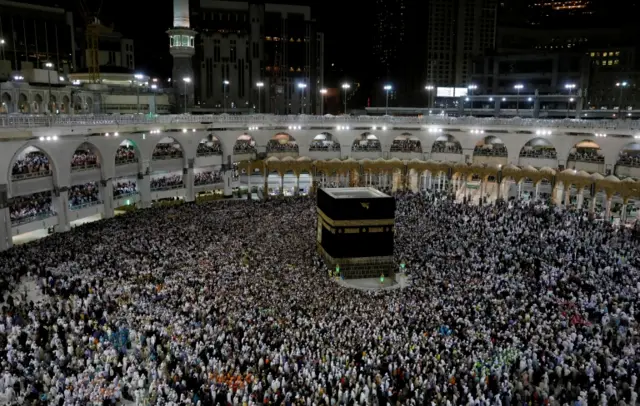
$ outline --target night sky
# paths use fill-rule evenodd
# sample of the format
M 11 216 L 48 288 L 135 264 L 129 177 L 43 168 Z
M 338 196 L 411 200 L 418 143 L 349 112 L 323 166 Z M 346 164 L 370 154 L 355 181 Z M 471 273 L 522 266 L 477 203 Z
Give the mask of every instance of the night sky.
M 137 70 L 153 76 L 169 77 L 172 66 L 166 31 L 172 24 L 172 14 L 173 0 L 83 0 L 93 12 L 101 7 L 100 19 L 107 26 L 113 25 L 114 29 L 135 40 Z M 363 81 L 366 75 L 365 62 L 371 54 L 370 42 L 372 25 L 367 23 L 367 10 L 361 10 L 359 15 L 352 14 L 353 7 L 345 10 L 345 2 L 336 0 L 286 0 L 270 2 L 275 3 L 307 5 L 312 7 L 312 16 L 318 23 L 318 29 L 325 33 L 325 45 L 326 79 L 328 87 L 334 85 L 331 81 L 340 81 L 344 79 Z M 46 5 L 58 4 L 66 9 L 76 12 L 80 9 L 78 0 L 30 0 L 30 2 L 40 2 Z M 78 12 L 76 19 L 76 24 L 84 23 Z M 336 65 L 331 68 L 331 62 Z

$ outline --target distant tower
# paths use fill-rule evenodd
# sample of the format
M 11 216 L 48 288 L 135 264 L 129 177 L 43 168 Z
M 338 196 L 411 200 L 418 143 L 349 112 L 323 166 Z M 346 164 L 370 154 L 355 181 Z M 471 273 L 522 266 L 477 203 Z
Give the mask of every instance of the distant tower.
M 178 112 L 182 113 L 194 104 L 194 77 L 192 63 L 192 58 L 195 53 L 194 42 L 196 31 L 190 28 L 189 7 L 189 0 L 173 0 L 173 13 L 174 17 L 173 22 L 173 27 L 167 31 L 170 38 L 170 52 L 173 57 L 173 62 L 172 81 L 176 97 L 176 106 L 178 106 Z

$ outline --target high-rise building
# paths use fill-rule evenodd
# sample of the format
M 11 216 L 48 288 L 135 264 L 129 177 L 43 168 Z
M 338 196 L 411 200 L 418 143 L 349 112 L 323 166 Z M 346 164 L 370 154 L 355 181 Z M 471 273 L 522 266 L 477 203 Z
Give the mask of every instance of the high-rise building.
M 176 105 L 179 111 L 185 111 L 194 104 L 194 80 L 195 82 L 192 59 L 195 53 L 195 41 L 196 31 L 191 28 L 189 6 L 189 0 L 173 0 L 173 27 L 167 31 L 170 41 L 170 52 L 173 58 L 173 68 L 172 72 L 173 86 L 176 96 Z
M 311 7 L 236 1 L 200 0 L 198 8 L 193 10 L 192 19 L 199 34 L 196 45 L 196 64 L 195 76 L 198 91 L 195 96 L 200 110 L 215 109 L 230 112 L 257 111 L 276 114 L 319 113 L 321 98 L 320 90 L 324 83 L 324 35 L 316 31 L 316 23 L 311 17 Z
M 429 0 L 428 4 L 427 41 L 427 83 L 437 86 L 461 86 L 469 83 L 473 68 L 472 62 L 473 58 L 494 48 L 497 14 L 497 0 Z
M 406 0 L 375 0 L 374 36 L 373 51 L 375 62 L 378 65 L 377 72 L 380 79 L 394 79 L 393 75 L 398 68 L 399 62 L 399 55 L 402 51 L 406 39 L 405 35 L 407 17 L 405 14 L 407 10 L 405 4 Z

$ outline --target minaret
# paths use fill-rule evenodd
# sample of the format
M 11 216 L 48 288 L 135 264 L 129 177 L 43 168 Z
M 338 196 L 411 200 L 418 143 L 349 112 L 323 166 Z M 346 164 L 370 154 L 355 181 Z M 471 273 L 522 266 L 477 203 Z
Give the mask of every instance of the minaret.
M 173 0 L 174 7 L 173 12 L 174 17 L 173 22 L 173 27 L 167 31 L 170 38 L 170 52 L 173 57 L 173 62 L 172 81 L 176 97 L 176 106 L 178 106 L 178 113 L 183 113 L 194 104 L 194 78 L 192 62 L 192 58 L 195 53 L 195 39 L 196 31 L 190 28 L 189 5 L 189 0 Z

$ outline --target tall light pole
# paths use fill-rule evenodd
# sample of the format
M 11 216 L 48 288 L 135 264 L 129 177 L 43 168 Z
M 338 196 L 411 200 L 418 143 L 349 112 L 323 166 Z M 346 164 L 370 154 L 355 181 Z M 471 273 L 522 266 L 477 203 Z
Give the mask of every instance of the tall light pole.
M 569 90 L 568 91 L 569 99 L 568 97 L 567 107 L 566 118 L 570 117 L 569 116 L 570 108 L 570 102 L 574 101 L 573 100 L 572 95 L 572 90 L 576 88 L 576 85 L 572 83 L 567 83 L 569 84 L 565 84 L 565 89 Z
M 351 84 L 345 83 L 341 85 L 344 90 L 344 103 L 345 107 L 344 108 L 344 113 L 346 116 L 347 112 L 347 94 L 349 87 L 350 89 L 350 85 Z
M 617 81 L 616 86 L 620 88 L 619 101 L 619 120 L 622 116 L 622 105 L 623 99 L 622 101 L 623 93 L 623 89 L 627 87 L 628 86 L 628 82 L 626 81 L 622 81 L 624 82 L 618 82 Z
M 50 80 L 51 74 L 50 70 L 52 69 L 54 65 L 50 62 L 46 62 L 45 65 L 46 69 L 47 67 L 48 83 L 48 90 L 47 109 L 50 114 L 51 112 L 51 82 Z
M 301 91 L 300 104 L 300 114 L 304 114 L 304 109 L 303 105 L 304 99 L 304 91 L 307 86 L 306 83 L 298 83 L 298 87 Z
M 263 86 L 264 88 L 264 83 L 262 82 L 257 82 L 256 85 L 258 89 L 258 112 L 260 115 L 261 111 L 261 90 Z
M 324 115 L 324 111 L 325 97 L 327 93 L 327 89 L 325 88 L 321 88 L 320 91 L 322 100 L 321 107 L 321 114 L 319 115 L 323 116 Z
M 231 83 L 227 80 L 224 80 L 223 83 L 223 113 L 226 113 L 226 92 L 227 86 Z
M 470 93 L 470 97 L 474 95 L 474 90 L 478 89 L 478 86 L 475 84 L 471 84 L 467 86 Z M 473 116 L 473 101 L 472 97 L 468 99 L 470 100 L 470 106 L 471 116 Z
M 140 101 L 139 88 L 141 84 L 140 81 L 145 77 L 141 74 L 135 74 L 134 76 L 136 80 L 134 83 L 135 83 L 137 100 L 137 114 L 140 114 Z
M 151 88 L 153 92 L 153 98 L 154 104 L 153 102 L 154 109 L 153 113 L 156 114 L 157 114 L 157 100 L 156 95 L 157 85 L 152 83 Z M 151 113 L 151 110 L 150 111 Z
M 516 116 L 519 116 L 519 98 L 520 92 L 523 88 L 524 87 L 523 84 L 516 84 L 515 86 L 514 84 L 514 89 L 518 90 L 517 91 L 516 106 L 517 106 L 516 111 Z
M 389 94 L 389 93 L 392 89 L 392 86 L 390 85 L 386 85 L 385 84 L 384 89 L 386 92 L 386 100 L 385 115 L 388 115 Z
M 435 89 L 436 88 L 432 85 L 429 85 L 425 86 L 425 89 L 428 93 L 428 108 L 432 108 L 431 94 Z
M 189 77 L 185 77 L 183 78 L 184 86 L 184 113 L 187 114 L 187 85 L 191 82 L 191 78 Z

